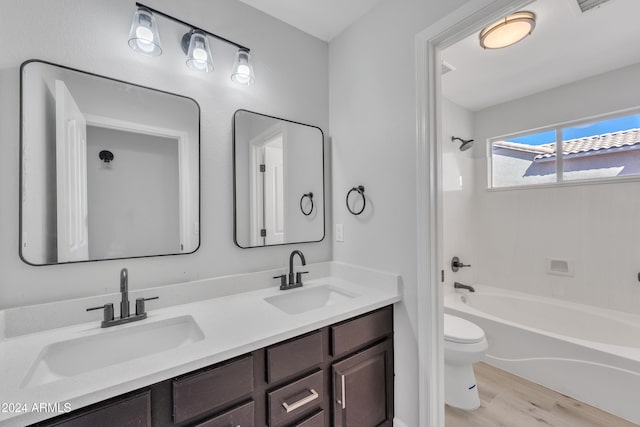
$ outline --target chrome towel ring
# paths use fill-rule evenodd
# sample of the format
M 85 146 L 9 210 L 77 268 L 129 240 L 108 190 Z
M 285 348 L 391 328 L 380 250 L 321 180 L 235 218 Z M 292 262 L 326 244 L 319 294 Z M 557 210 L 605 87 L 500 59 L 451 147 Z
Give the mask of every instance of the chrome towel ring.
M 313 196 L 313 194 L 314 193 L 311 192 L 303 194 L 300 200 L 300 209 L 305 216 L 309 216 L 313 211 L 314 207 Z M 303 202 L 305 198 L 309 199 L 311 205 L 309 210 L 307 211 L 306 212 L 303 206 Z
M 346 198 L 346 202 L 347 208 L 351 214 L 356 215 L 360 215 L 364 210 L 366 206 L 366 199 L 364 194 L 365 190 L 364 186 L 361 185 L 356 187 L 351 188 L 347 194 Z M 349 205 L 349 198 L 352 192 L 353 192 L 355 191 L 361 196 L 362 200 L 362 206 L 360 210 L 356 212 L 356 211 L 352 210 L 350 206 Z

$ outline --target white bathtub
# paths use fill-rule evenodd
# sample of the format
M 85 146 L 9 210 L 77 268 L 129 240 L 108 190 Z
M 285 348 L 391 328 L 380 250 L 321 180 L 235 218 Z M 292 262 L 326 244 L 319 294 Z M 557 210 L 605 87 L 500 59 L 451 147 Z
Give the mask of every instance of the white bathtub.
M 640 316 L 547 298 L 503 290 L 486 286 L 474 285 L 476 293 L 464 291 L 456 292 L 445 297 L 445 312 L 468 319 L 483 328 L 489 342 L 489 347 L 485 361 L 493 365 L 631 421 L 640 425 Z

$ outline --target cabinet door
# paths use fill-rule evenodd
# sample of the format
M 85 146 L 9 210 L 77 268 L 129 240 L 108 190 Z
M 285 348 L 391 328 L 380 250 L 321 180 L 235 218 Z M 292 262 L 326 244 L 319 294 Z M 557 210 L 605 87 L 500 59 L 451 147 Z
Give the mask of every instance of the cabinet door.
M 392 342 L 388 340 L 332 365 L 333 387 L 333 400 L 334 427 L 360 427 L 391 426 L 393 417 L 393 375 Z

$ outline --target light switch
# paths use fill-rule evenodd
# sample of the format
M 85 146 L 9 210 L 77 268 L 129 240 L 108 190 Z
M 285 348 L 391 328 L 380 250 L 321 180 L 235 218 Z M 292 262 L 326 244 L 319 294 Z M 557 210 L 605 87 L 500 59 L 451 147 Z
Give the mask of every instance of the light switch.
M 336 224 L 335 235 L 337 243 L 338 242 L 344 242 L 344 233 L 343 224 Z

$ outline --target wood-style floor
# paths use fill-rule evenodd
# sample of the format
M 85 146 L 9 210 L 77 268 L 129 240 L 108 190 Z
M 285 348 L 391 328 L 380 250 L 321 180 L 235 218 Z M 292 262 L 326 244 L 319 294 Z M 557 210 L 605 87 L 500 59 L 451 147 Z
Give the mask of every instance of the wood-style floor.
M 474 365 L 481 403 L 481 407 L 474 411 L 464 411 L 446 406 L 446 427 L 607 427 L 637 427 L 637 425 L 576 400 L 489 365 L 481 362 Z

